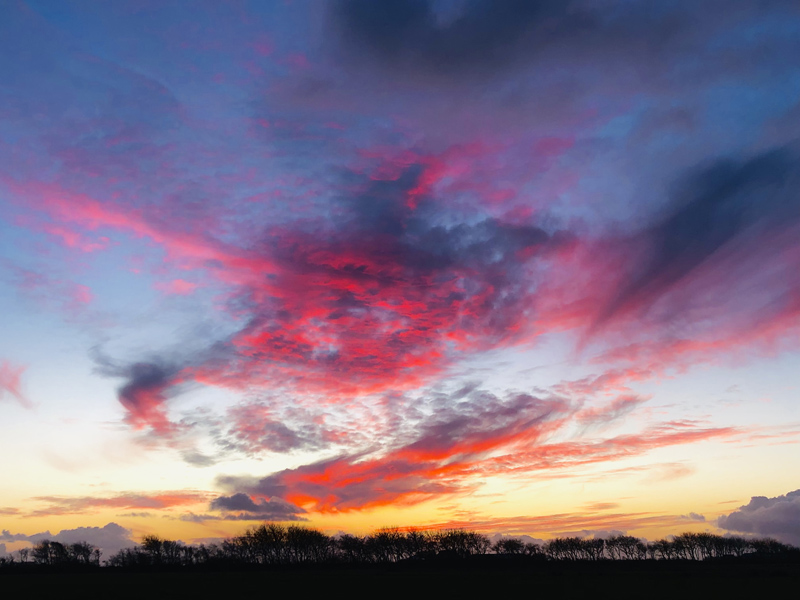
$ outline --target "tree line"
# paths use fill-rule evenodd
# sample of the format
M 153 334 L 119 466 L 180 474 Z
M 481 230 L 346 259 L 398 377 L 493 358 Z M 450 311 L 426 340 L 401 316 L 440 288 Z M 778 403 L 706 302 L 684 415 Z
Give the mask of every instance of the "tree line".
M 800 549 L 769 538 L 754 539 L 741 537 L 689 532 L 656 541 L 648 542 L 632 536 L 620 535 L 604 538 L 558 537 L 539 544 L 512 537 L 503 537 L 493 543 L 485 534 L 461 529 L 425 531 L 421 530 L 382 529 L 365 536 L 348 534 L 329 536 L 316 529 L 302 526 L 265 523 L 219 543 L 190 545 L 152 535 L 145 536 L 137 546 L 119 551 L 104 561 L 101 566 L 127 568 L 184 567 L 196 565 L 215 566 L 246 566 L 321 564 L 385 564 L 411 560 L 440 559 L 462 560 L 470 557 L 490 554 L 523 557 L 540 561 L 663 560 L 699 561 L 725 558 L 794 556 L 800 558 Z M 86 542 L 63 544 L 56 541 L 44 540 L 17 552 L 17 556 L 0 557 L 0 567 L 23 563 L 46 566 L 101 567 L 100 549 Z

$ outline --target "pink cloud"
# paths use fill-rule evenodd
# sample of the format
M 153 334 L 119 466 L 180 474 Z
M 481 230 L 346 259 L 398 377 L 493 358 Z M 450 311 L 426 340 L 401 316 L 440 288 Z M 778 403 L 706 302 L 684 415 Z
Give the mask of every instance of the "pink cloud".
M 190 295 L 197 287 L 198 284 L 181 279 L 177 279 L 167 282 L 160 282 L 156 283 L 156 288 L 167 294 L 176 295 Z
M 32 408 L 32 404 L 27 398 L 22 391 L 22 375 L 27 367 L 21 366 L 16 366 L 8 361 L 4 360 L 0 362 L 0 400 L 7 394 L 15 399 L 21 405 L 26 408 Z
M 80 233 L 65 227 L 54 225 L 45 225 L 41 228 L 46 232 L 61 239 L 65 246 L 77 249 L 83 252 L 92 252 L 107 248 L 109 244 L 109 238 L 102 236 L 95 241 L 90 241 Z
M 196 504 L 207 500 L 211 497 L 208 493 L 184 491 L 170 491 L 151 493 L 122 493 L 114 496 L 100 497 L 89 496 L 80 497 L 45 496 L 32 498 L 33 501 L 48 504 L 43 508 L 34 510 L 26 514 L 27 517 L 42 517 L 49 516 L 86 513 L 104 509 L 167 510 L 171 508 Z
M 88 286 L 71 281 L 52 278 L 44 273 L 29 270 L 15 267 L 10 268 L 15 276 L 18 289 L 23 293 L 31 297 L 46 307 L 55 307 L 73 316 L 80 314 L 93 300 L 93 295 L 91 290 Z

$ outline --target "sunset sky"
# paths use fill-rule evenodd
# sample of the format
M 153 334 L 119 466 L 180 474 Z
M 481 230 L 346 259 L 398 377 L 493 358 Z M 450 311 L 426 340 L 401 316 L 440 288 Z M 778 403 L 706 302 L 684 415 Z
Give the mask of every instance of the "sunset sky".
M 800 278 L 800 6 L 794 1 L 569 0 L 123 1 L 9 0 L 0 8 L 0 556 L 45 538 L 98 543 L 108 554 L 151 533 L 191 543 L 223 538 L 267 519 L 362 534 L 383 526 L 464 527 L 490 534 L 603 536 L 620 532 L 651 539 L 686 531 L 766 535 L 800 545 Z

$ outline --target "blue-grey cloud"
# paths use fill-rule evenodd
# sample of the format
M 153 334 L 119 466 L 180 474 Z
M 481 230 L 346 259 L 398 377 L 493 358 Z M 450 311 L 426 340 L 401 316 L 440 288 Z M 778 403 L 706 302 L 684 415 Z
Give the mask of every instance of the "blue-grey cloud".
M 800 489 L 772 498 L 762 496 L 754 496 L 747 505 L 742 506 L 730 514 L 719 517 L 717 523 L 720 528 L 731 531 L 771 537 L 796 546 L 800 546 Z
M 211 502 L 209 508 L 227 513 L 240 513 L 235 516 L 241 519 L 257 519 L 279 521 L 286 521 L 303 520 L 299 515 L 307 511 L 289 502 L 278 498 L 260 499 L 256 502 L 249 495 L 242 493 L 236 493 L 230 496 L 220 496 Z
M 794 148 L 781 147 L 746 160 L 720 160 L 684 179 L 678 187 L 672 211 L 664 218 L 629 242 L 636 263 L 617 294 L 601 314 L 599 320 L 601 324 L 625 313 L 646 310 L 683 280 L 709 261 L 721 250 L 741 254 L 744 260 L 758 254 L 768 243 L 768 238 L 800 224 L 800 199 L 795 184 L 800 176 L 800 160 Z
M 113 522 L 101 527 L 79 527 L 72 529 L 65 529 L 56 534 L 47 531 L 31 535 L 21 534 L 14 534 L 7 530 L 1 530 L 0 539 L 7 542 L 26 541 L 34 544 L 46 540 L 59 542 L 65 544 L 71 544 L 81 542 L 87 542 L 100 548 L 104 555 L 108 557 L 122 549 L 136 545 L 132 537 L 132 531 Z

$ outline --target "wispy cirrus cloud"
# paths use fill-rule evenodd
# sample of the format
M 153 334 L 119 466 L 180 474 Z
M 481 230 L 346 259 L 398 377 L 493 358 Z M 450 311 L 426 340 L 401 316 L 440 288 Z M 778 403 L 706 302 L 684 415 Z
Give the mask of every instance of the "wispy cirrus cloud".
M 425 526 L 434 529 L 444 529 L 463 528 L 477 531 L 515 535 L 523 534 L 552 536 L 606 537 L 605 532 L 615 535 L 623 534 L 628 531 L 640 529 L 666 529 L 679 532 L 689 524 L 681 515 L 662 514 L 651 512 L 637 512 L 629 513 L 585 510 L 576 512 L 534 516 L 521 515 L 515 516 L 487 518 L 477 515 L 473 518 L 461 520 L 456 519 L 434 523 Z
M 10 396 L 25 408 L 31 408 L 32 404 L 22 391 L 22 376 L 26 368 L 22 366 L 15 365 L 7 360 L 0 361 L 0 400 L 7 396 Z
M 81 497 L 59 496 L 44 496 L 31 498 L 35 503 L 45 504 L 45 506 L 25 513 L 26 517 L 38 517 L 60 515 L 89 513 L 105 509 L 136 509 L 165 510 L 173 507 L 186 506 L 200 503 L 209 498 L 208 493 L 185 491 L 174 491 L 148 494 L 132 493 L 124 493 L 111 496 L 85 496 Z

